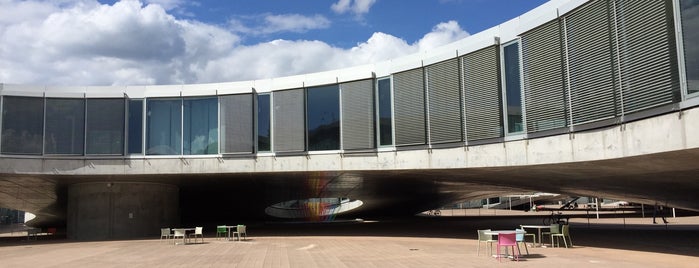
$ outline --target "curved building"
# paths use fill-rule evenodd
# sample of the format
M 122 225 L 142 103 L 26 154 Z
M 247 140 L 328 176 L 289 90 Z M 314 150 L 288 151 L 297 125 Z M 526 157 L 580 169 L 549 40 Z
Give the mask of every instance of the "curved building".
M 80 239 L 122 238 L 156 234 L 160 227 L 193 224 L 226 223 L 246 219 L 302 217 L 324 219 L 340 210 L 349 216 L 372 217 L 407 215 L 455 202 L 522 192 L 550 192 L 582 196 L 595 196 L 699 210 L 699 135 L 699 2 L 688 0 L 641 1 L 615 0 L 554 0 L 500 25 L 429 52 L 358 67 L 297 76 L 217 84 L 89 87 L 1 85 L 0 206 L 37 213 L 36 225 L 66 225 L 69 237 Z

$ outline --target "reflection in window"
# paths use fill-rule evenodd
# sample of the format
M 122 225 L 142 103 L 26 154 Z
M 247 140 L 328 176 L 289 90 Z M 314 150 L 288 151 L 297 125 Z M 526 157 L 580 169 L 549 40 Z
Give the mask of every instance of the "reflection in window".
M 257 141 L 258 151 L 271 151 L 271 145 L 270 112 L 270 94 L 265 94 L 263 95 L 257 95 L 257 102 Z
M 505 82 L 505 103 L 507 115 L 507 124 L 508 134 L 519 133 L 524 131 L 523 127 L 521 91 L 520 74 L 519 49 L 519 43 L 514 43 L 504 47 L 503 49 Z
M 123 154 L 124 146 L 124 99 L 88 99 L 86 105 L 87 105 L 86 132 L 86 154 L 113 155 L 119 155 Z
M 339 91 L 338 85 L 326 86 L 307 89 L 307 124 L 308 146 L 308 151 L 329 150 L 340 150 L 340 136 Z
M 687 80 L 687 84 L 688 94 L 699 92 L 699 12 L 699 1 L 695 0 L 680 0 L 683 37 L 685 60 L 685 65 Z
M 44 150 L 45 154 L 59 154 L 82 155 L 84 146 L 85 108 L 85 99 L 71 99 L 49 98 L 46 101 L 46 120 L 44 144 Z
M 392 119 L 391 98 L 392 100 L 391 91 L 391 79 L 382 79 L 377 81 L 378 101 L 378 113 L 379 121 L 378 119 L 379 142 L 380 146 L 393 145 L 392 132 Z
M 214 154 L 218 154 L 218 98 L 192 98 L 183 100 L 184 113 L 183 114 L 184 128 L 183 150 L 185 155 L 193 155 Z
M 139 99 L 130 99 L 128 102 L 128 154 L 142 154 L 143 130 L 143 100 Z
M 178 98 L 176 99 L 147 99 L 147 105 L 146 154 L 151 155 L 177 155 L 181 154 L 181 110 L 182 100 Z
M 2 117 L 2 142 L 1 140 L 2 153 L 7 154 L 42 154 L 42 143 L 44 107 L 44 98 L 19 97 L 3 96 Z

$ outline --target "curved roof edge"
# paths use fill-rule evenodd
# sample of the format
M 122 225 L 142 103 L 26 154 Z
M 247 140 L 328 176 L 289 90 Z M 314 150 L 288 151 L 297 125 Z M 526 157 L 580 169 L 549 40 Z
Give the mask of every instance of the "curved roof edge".
M 519 35 L 551 20 L 555 19 L 589 1 L 586 0 L 551 0 L 542 5 L 508 21 L 457 41 L 434 49 L 376 63 L 320 72 L 265 79 L 229 82 L 174 85 L 97 86 L 65 86 L 4 84 L 0 83 L 0 95 L 60 97 L 114 98 L 127 96 L 131 98 L 222 95 L 255 92 L 269 92 L 279 90 L 326 85 L 387 76 L 396 73 L 425 66 L 442 61 L 464 55 L 486 47 L 515 40 Z

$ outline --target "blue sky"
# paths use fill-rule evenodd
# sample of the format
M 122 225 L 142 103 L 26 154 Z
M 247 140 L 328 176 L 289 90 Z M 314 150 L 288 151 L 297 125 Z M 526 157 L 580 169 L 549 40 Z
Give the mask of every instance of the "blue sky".
M 260 79 L 328 70 L 375 62 L 430 49 L 452 42 L 501 23 L 547 2 L 542 0 L 358 0 L 305 1 L 281 0 L 192 1 L 176 0 L 60 0 L 54 1 L 32 0 L 0 0 L 0 72 L 0 83 L 94 85 L 168 84 L 218 82 Z

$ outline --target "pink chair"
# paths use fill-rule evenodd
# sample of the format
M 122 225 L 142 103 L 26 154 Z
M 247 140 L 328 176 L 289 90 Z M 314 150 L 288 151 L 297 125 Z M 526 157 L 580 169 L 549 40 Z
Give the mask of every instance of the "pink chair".
M 500 262 L 502 256 L 500 252 L 501 247 L 511 247 L 512 249 L 513 254 L 515 253 L 515 249 L 517 249 L 517 253 L 515 254 L 515 258 L 518 262 L 519 258 L 520 253 L 518 248 L 517 246 L 516 235 L 515 231 L 511 233 L 501 233 L 498 235 L 497 256 L 497 257 Z

